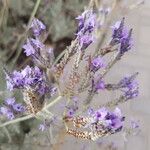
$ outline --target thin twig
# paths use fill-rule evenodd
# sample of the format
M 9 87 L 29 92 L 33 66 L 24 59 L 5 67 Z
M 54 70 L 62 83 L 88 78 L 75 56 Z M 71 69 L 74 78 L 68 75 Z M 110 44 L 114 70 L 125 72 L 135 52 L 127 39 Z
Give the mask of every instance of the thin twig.
M 60 99 L 61 101 L 62 96 L 58 96 L 57 98 L 47 105 L 43 108 L 44 110 L 49 108 L 59 101 Z
M 34 117 L 34 115 L 27 115 L 27 116 L 19 118 L 9 121 L 6 122 L 0 125 L 0 128 L 5 126 L 19 122 L 30 119 Z
M 8 125 L 16 123 L 30 119 L 35 117 L 36 116 L 32 114 L 30 115 L 29 115 L 19 118 L 9 121 L 6 122 L 0 125 L 0 128 Z M 43 110 L 47 109 L 52 106 L 59 101 L 62 97 L 63 96 L 58 96 L 56 99 L 44 107 Z

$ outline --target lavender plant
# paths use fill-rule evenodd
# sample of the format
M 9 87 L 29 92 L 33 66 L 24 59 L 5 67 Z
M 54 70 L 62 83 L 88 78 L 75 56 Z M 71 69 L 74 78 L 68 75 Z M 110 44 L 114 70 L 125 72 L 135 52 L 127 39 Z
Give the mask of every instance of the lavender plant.
M 105 28 L 107 25 L 111 13 L 113 9 L 101 7 L 103 8 L 92 6 L 87 7 L 83 13 L 76 18 L 78 25 L 75 37 L 70 46 L 65 49 L 57 58 L 54 58 L 53 49 L 47 47 L 43 40 L 43 38 L 46 33 L 46 26 L 39 20 L 35 18 L 31 22 L 30 29 L 32 32 L 32 36 L 28 37 L 23 47 L 24 53 L 33 60 L 34 66 L 27 66 L 21 70 L 10 72 L 6 69 L 4 69 L 6 76 L 7 89 L 11 91 L 19 90 L 22 94 L 23 103 L 16 103 L 15 98 L 11 98 L 6 99 L 0 109 L 1 116 L 5 119 L 6 118 L 11 120 L 0 124 L 0 127 L 2 127 L 31 118 L 35 118 L 41 120 L 39 127 L 40 131 L 48 130 L 51 125 L 61 124 L 66 129 L 66 133 L 77 138 L 82 138 L 94 141 L 100 138 L 121 132 L 125 128 L 124 125 L 125 117 L 121 112 L 119 105 L 137 97 L 139 93 L 138 84 L 136 80 L 137 72 L 132 75 L 124 77 L 119 81 L 115 83 L 108 83 L 105 78 L 106 74 L 110 71 L 114 64 L 121 60 L 124 55 L 132 49 L 132 29 L 127 28 L 125 23 L 126 19 L 122 17 L 121 21 L 117 21 L 113 26 L 109 26 L 112 30 L 112 35 L 110 36 L 110 40 L 107 45 L 102 44 Z M 90 107 L 94 96 L 99 94 L 99 92 L 110 91 L 115 91 L 119 91 L 120 95 L 116 100 L 111 100 L 108 102 L 98 106 L 96 109 Z M 53 113 L 51 109 L 55 104 L 65 100 L 65 106 L 61 108 L 59 115 Z M 113 56 L 112 59 L 105 59 L 109 54 Z M 86 93 L 84 98 L 80 95 Z M 95 49 L 93 45 L 97 45 Z M 91 47 L 92 51 L 88 49 Z M 115 106 L 116 108 L 112 111 Z

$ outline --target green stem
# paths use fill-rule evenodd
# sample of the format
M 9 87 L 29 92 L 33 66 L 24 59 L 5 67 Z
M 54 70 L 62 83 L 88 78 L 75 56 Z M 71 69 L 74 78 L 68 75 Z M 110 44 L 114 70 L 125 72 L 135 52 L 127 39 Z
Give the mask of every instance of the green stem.
M 29 115 L 19 118 L 6 122 L 0 125 L 0 129 L 2 127 L 6 127 L 5 126 L 19 122 L 27 120 L 35 117 L 32 113 L 31 115 Z M 63 96 L 58 96 L 56 99 L 44 107 L 43 109 L 48 109 L 49 108 L 59 101 L 62 97 Z
M 33 115 L 27 115 L 27 116 L 19 118 L 18 118 L 14 120 L 9 121 L 0 125 L 0 128 L 6 126 L 10 124 L 12 124 L 26 120 L 34 117 Z
M 58 62 L 63 56 L 67 50 L 67 49 L 62 52 L 60 54 L 56 59 L 53 64 L 54 65 L 56 65 Z
M 62 97 L 63 96 L 58 96 L 55 100 L 50 103 L 43 108 L 44 110 L 49 108 L 59 101 Z

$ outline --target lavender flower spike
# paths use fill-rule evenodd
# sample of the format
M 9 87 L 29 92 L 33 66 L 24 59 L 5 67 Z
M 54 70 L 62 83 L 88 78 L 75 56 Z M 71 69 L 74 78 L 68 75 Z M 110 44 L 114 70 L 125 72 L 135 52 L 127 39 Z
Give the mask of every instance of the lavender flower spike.
M 91 71 L 95 72 L 96 71 L 101 68 L 104 68 L 105 67 L 104 60 L 103 61 L 102 57 L 98 56 L 99 57 L 94 58 L 91 63 Z
M 77 32 L 76 34 L 79 41 L 79 42 L 83 48 L 85 48 L 89 46 L 94 40 L 94 36 L 92 35 L 92 31 L 93 32 L 95 28 L 97 23 L 96 20 L 96 15 L 92 10 L 90 11 L 86 11 L 80 16 L 75 19 L 78 19 L 79 23 Z
M 28 38 L 26 44 L 23 45 L 23 49 L 26 51 L 24 51 L 26 54 L 26 56 L 35 55 L 37 55 L 38 58 L 40 51 L 40 50 L 44 48 L 44 44 L 37 39 L 30 38 L 29 40 Z
M 32 20 L 31 26 L 29 27 L 31 27 L 33 32 L 36 37 L 40 36 L 42 33 L 46 28 L 46 27 L 42 22 L 35 18 Z
M 0 109 L 0 113 L 5 116 L 10 120 L 14 119 L 15 117 L 13 113 L 9 108 L 5 107 L 1 107 Z
M 35 54 L 35 50 L 31 44 L 31 42 L 28 38 L 26 44 L 23 45 L 23 49 L 25 50 L 24 53 L 25 51 L 27 57 L 28 56 Z
M 10 105 L 13 106 L 15 102 L 15 98 L 9 98 L 5 100 L 6 105 Z
M 121 56 L 126 52 L 131 49 L 132 43 L 132 36 L 131 38 L 132 34 L 132 29 L 131 29 L 126 37 L 124 37 L 121 41 L 120 50 L 120 54 Z
M 113 45 L 120 43 L 122 38 L 125 37 L 126 37 L 127 33 L 127 30 L 124 26 L 124 22 L 125 18 L 124 17 L 121 21 L 117 21 L 113 27 L 112 25 L 113 32 L 112 36 L 112 40 L 111 40 L 110 44 Z

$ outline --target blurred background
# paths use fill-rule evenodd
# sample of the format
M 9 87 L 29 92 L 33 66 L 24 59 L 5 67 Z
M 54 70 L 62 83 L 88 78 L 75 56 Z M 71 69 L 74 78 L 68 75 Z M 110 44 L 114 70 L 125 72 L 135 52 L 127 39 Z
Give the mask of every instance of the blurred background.
M 22 67 L 32 63 L 29 57 L 28 59 L 22 51 L 22 44 L 24 43 L 26 35 L 26 29 L 32 15 L 36 11 L 36 17 L 44 22 L 47 27 L 47 32 L 46 43 L 49 47 L 53 47 L 55 55 L 56 56 L 65 49 L 66 46 L 70 45 L 71 41 L 74 37 L 77 25 L 75 18 L 81 13 L 88 4 L 90 0 L 41 0 L 37 10 L 34 9 L 37 2 L 36 0 L 0 0 L 0 72 L 0 102 L 11 94 L 11 93 L 6 92 L 6 88 L 2 66 L 6 65 L 10 70 L 23 68 Z M 96 143 L 83 140 L 79 141 L 71 137 L 68 137 L 56 144 L 55 149 L 59 149 L 61 150 L 65 149 L 80 150 L 98 150 L 99 148 L 107 150 L 150 150 L 150 0 L 145 0 L 144 4 L 130 11 L 126 6 L 138 2 L 138 0 L 134 0 L 128 1 L 122 0 L 124 4 L 122 7 L 123 9 L 117 13 L 114 21 L 113 19 L 113 23 L 125 15 L 127 24 L 134 30 L 134 47 L 132 51 L 125 55 L 121 61 L 113 68 L 111 73 L 107 74 L 111 77 L 111 81 L 116 81 L 126 74 L 131 74 L 138 71 L 139 75 L 138 77 L 140 88 L 140 96 L 135 100 L 121 106 L 125 114 L 130 118 L 134 118 L 140 121 L 140 126 L 141 132 L 136 136 L 128 137 L 124 143 L 124 136 L 112 136 L 107 143 L 105 139 Z M 39 149 L 47 150 L 54 149 L 49 145 L 47 143 L 47 136 L 43 133 L 37 133 L 37 128 L 36 123 L 33 119 L 32 124 L 30 120 L 23 122 L 11 126 L 6 129 L 0 130 L 0 150 L 15 150 L 19 149 L 21 150 L 32 149 L 41 150 Z M 106 99 L 115 97 L 115 93 L 111 93 Z M 18 93 L 16 93 L 17 99 L 21 99 Z M 10 138 L 7 132 L 8 130 L 11 136 Z M 102 141 L 106 144 L 102 145 Z

